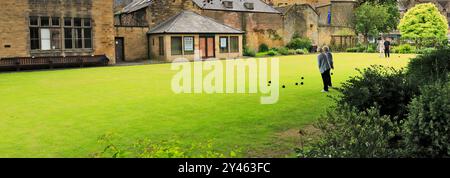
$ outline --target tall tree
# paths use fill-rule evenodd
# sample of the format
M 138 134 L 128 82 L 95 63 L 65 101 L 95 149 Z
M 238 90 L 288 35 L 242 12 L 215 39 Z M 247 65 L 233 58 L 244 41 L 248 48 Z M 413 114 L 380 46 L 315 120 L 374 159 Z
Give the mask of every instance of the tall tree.
M 355 28 L 356 32 L 363 35 L 364 37 L 364 42 L 367 43 L 369 35 L 377 36 L 381 31 L 382 32 L 386 31 L 389 20 L 389 18 L 388 20 L 389 14 L 387 8 L 383 5 L 368 3 L 364 3 L 355 10 Z
M 438 45 L 447 40 L 448 27 L 448 23 L 446 17 L 441 14 L 438 9 L 434 4 L 430 3 L 426 3 L 424 4 L 419 4 L 409 10 L 402 18 L 398 27 L 401 33 L 402 38 L 412 40 L 416 42 L 419 47 L 424 46 L 434 46 Z

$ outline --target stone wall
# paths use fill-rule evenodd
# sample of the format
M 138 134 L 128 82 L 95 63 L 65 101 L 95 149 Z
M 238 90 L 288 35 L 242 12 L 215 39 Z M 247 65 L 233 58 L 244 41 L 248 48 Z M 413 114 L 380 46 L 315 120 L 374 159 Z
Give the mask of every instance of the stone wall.
M 309 5 L 292 5 L 287 11 L 284 16 L 284 34 L 283 36 L 285 44 L 289 42 L 292 39 L 293 35 L 297 34 L 303 37 L 308 38 L 312 41 L 313 44 L 318 44 L 319 40 L 318 27 L 318 21 L 319 17 L 316 11 Z
M 93 26 L 94 51 L 94 54 L 98 55 L 100 54 L 104 54 L 110 59 L 110 63 L 115 63 L 115 50 L 114 37 L 115 39 L 113 12 L 113 0 L 93 0 L 92 12 Z
M 27 20 L 28 18 L 28 5 L 27 0 L 23 0 L 5 1 L 0 1 L 0 6 L 3 10 L 0 10 L 0 58 L 9 57 L 29 56 L 28 43 L 29 39 L 28 34 L 29 33 Z
M 211 10 L 203 10 L 202 15 L 213 18 L 219 22 L 241 30 L 246 32 L 244 39 L 244 43 L 251 49 L 257 50 L 262 43 L 266 44 L 270 47 L 279 47 L 284 45 L 283 36 L 283 19 L 282 14 L 266 13 L 258 13 L 236 12 L 221 11 Z
M 149 29 L 148 27 L 115 27 L 115 29 L 116 37 L 120 37 L 124 38 L 124 49 L 125 61 L 132 61 L 143 60 L 148 59 L 148 46 L 147 33 Z
M 114 47 L 113 5 L 113 0 L 68 0 L 64 1 L 56 0 L 48 0 L 44 1 L 38 0 L 15 0 L 13 1 L 0 1 L 0 5 L 4 10 L 0 11 L 0 50 L 0 58 L 9 57 L 53 56 L 57 56 L 96 55 L 105 55 L 114 63 L 115 56 Z M 93 45 L 93 49 L 52 50 L 44 51 L 31 51 L 30 39 L 29 16 L 47 16 L 63 18 L 68 17 L 91 18 Z M 62 39 L 63 34 L 60 35 Z

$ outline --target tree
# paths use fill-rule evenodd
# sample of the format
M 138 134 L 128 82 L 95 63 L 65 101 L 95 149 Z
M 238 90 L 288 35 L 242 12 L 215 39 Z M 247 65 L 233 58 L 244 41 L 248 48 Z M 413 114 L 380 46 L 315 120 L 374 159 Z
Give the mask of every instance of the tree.
M 387 23 L 388 25 L 389 19 L 388 20 L 389 14 L 387 9 L 386 9 L 384 5 L 375 4 L 369 3 L 364 3 L 355 10 L 355 28 L 356 32 L 363 35 L 365 43 L 367 43 L 369 35 L 377 35 L 381 32 L 384 32 L 388 30 Z
M 400 20 L 400 13 L 398 9 L 398 3 L 402 1 L 392 0 L 358 0 L 358 4 L 361 5 L 366 4 L 364 3 L 378 4 L 384 6 L 384 8 L 386 8 L 388 13 L 387 18 L 388 16 L 387 22 L 384 27 L 387 27 L 383 29 L 380 29 L 380 32 L 386 33 L 397 29 L 398 24 Z
M 435 46 L 447 41 L 448 23 L 446 17 L 441 14 L 438 9 L 434 4 L 430 3 L 426 3 L 417 5 L 405 13 L 404 17 L 402 18 L 398 27 L 403 39 L 413 40 L 419 47 L 426 46 Z

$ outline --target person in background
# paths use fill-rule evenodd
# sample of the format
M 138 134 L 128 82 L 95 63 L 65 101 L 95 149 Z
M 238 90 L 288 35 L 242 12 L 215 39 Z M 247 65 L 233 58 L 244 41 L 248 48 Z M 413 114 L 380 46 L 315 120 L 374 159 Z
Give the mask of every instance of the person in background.
M 384 43 L 384 48 L 385 56 L 386 58 L 390 58 L 390 44 L 391 46 L 390 40 L 391 39 L 387 38 Z
M 384 39 L 382 36 L 378 42 L 378 48 L 380 56 L 381 59 L 383 56 L 385 47 L 384 46 Z
M 327 58 L 327 62 L 330 68 L 331 68 L 329 71 L 328 69 L 328 77 L 329 77 L 327 81 L 328 82 L 328 86 L 333 89 L 331 76 L 330 73 L 332 68 L 334 70 L 334 67 L 333 56 L 331 52 L 329 47 L 328 46 L 324 46 L 323 49 L 325 54 Z
M 327 55 L 324 52 L 323 48 L 318 48 L 319 55 L 318 56 L 318 64 L 319 70 L 321 74 L 323 82 L 324 87 L 322 91 L 323 92 L 329 92 L 328 87 L 329 89 L 329 83 L 328 81 L 330 77 L 330 70 L 331 68 L 329 64 L 327 59 Z

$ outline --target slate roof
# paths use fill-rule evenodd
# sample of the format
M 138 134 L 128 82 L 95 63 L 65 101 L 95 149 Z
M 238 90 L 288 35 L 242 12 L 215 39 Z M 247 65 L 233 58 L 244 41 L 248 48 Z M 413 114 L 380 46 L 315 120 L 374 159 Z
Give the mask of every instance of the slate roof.
M 249 12 L 253 12 L 276 13 L 281 13 L 271 6 L 260 0 L 192 0 L 197 6 L 203 9 L 212 10 L 221 10 L 232 11 Z M 142 9 L 147 7 L 152 4 L 154 0 L 135 0 L 129 4 L 122 9 L 121 11 L 117 12 L 116 13 L 116 14 L 127 13 L 131 13 Z M 227 8 L 223 5 L 223 1 L 232 1 L 233 3 L 233 8 Z M 253 3 L 254 5 L 254 9 L 247 9 L 244 5 L 244 3 Z
M 154 1 L 152 0 L 135 0 L 123 8 L 120 12 L 116 12 L 119 13 L 131 13 L 147 7 Z
M 275 13 L 281 13 L 271 6 L 260 0 L 192 0 L 196 5 L 203 9 L 212 10 L 218 10 L 233 11 L 250 12 L 254 12 Z M 233 3 L 233 8 L 228 8 L 223 5 L 223 1 L 232 1 Z M 244 3 L 253 3 L 254 5 L 254 9 L 247 9 L 244 5 Z M 211 1 L 209 2 L 206 1 Z
M 184 11 L 172 17 L 153 28 L 147 34 L 159 34 L 163 33 L 180 34 L 190 33 L 191 34 L 207 33 L 224 34 L 240 34 L 245 32 L 234 28 L 220 23 L 208 17 L 202 16 L 198 14 L 191 11 Z

